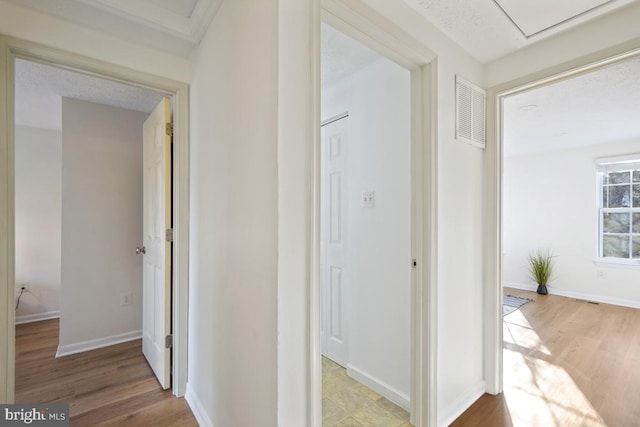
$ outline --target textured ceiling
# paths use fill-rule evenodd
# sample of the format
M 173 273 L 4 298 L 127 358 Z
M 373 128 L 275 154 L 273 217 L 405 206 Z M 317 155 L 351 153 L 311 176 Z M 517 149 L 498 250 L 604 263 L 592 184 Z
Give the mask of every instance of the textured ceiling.
M 486 63 L 513 52 L 538 40 L 639 0 L 423 0 L 383 0 L 389 4 L 401 6 L 406 3 L 481 62 Z M 186 57 L 200 41 L 223 0 L 0 0 L 36 10 L 128 40 L 133 40 L 143 45 Z M 375 8 L 375 3 L 370 0 L 361 0 Z
M 612 3 L 612 0 L 565 0 L 561 1 L 553 0 L 538 0 L 534 2 L 518 0 L 494 0 L 526 37 L 530 37 L 580 15 L 594 10 L 608 3 Z
M 614 9 L 622 7 L 637 0 L 613 0 L 609 1 L 597 0 L 458 0 L 388 0 L 392 1 L 403 1 L 460 45 L 480 62 L 486 63 L 504 56 L 543 38 L 577 25 Z
M 16 60 L 15 103 L 15 123 L 18 125 L 60 130 L 61 126 L 61 97 L 67 97 L 127 109 L 150 113 L 160 101 L 163 95 L 153 91 L 66 70 L 42 64 L 21 60 Z
M 177 55 L 187 57 L 195 46 L 199 43 L 223 0 L 0 0 L 24 7 L 29 8 L 127 40 L 134 40 L 140 44 Z
M 504 153 L 507 157 L 575 148 L 582 146 L 632 140 L 640 140 L 640 56 L 567 80 L 506 98 L 504 104 Z
M 361 44 L 361 43 L 345 35 L 327 24 L 322 23 L 321 28 L 321 71 L 322 87 L 327 87 L 346 77 L 370 64 L 380 57 L 377 53 Z

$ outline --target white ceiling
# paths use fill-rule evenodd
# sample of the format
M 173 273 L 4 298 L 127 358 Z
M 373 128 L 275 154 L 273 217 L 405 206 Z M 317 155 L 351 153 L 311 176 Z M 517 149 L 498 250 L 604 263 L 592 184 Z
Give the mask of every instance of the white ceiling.
M 404 2 L 413 8 L 417 13 L 437 27 L 483 64 L 513 52 L 538 40 L 639 0 L 427 0 L 385 0 L 400 4 Z M 0 0 L 30 8 L 128 40 L 133 40 L 147 46 L 186 57 L 200 41 L 223 0 Z
M 15 100 L 15 125 L 61 130 L 61 103 L 62 97 L 67 97 L 121 108 L 150 113 L 160 101 L 163 95 L 153 91 L 62 69 L 38 63 L 31 62 L 18 59 L 16 63 Z
M 134 40 L 138 43 L 164 51 L 186 57 L 200 41 L 223 0 L 0 0 L 36 10 L 128 40 Z
M 582 146 L 632 140 L 640 140 L 640 56 L 567 80 L 506 98 L 504 104 L 504 155 L 508 157 L 576 148 Z
M 499 58 L 551 35 L 582 23 L 638 0 L 460 0 L 392 0 L 404 1 L 426 19 L 437 27 L 483 64 Z
M 372 63 L 381 56 L 378 53 L 366 47 L 359 42 L 349 37 L 325 23 L 321 24 L 321 71 L 322 87 L 325 88 L 348 76 Z

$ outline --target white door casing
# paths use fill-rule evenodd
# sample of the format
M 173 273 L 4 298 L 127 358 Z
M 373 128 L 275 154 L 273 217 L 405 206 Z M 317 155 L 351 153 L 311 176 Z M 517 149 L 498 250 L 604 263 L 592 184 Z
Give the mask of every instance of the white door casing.
M 171 386 L 170 366 L 171 360 L 171 349 L 165 345 L 167 336 L 171 334 L 171 243 L 166 237 L 167 230 L 171 228 L 171 136 L 167 126 L 171 122 L 170 100 L 165 97 L 145 122 L 143 128 L 143 242 L 144 247 L 143 260 L 143 353 L 161 385 L 165 390 Z
M 322 324 L 321 330 L 322 354 L 341 365 L 346 366 L 348 359 L 347 329 L 345 308 L 347 290 L 346 271 L 346 217 L 347 213 L 346 168 L 348 117 L 345 117 L 322 126 L 321 217 L 321 248 Z

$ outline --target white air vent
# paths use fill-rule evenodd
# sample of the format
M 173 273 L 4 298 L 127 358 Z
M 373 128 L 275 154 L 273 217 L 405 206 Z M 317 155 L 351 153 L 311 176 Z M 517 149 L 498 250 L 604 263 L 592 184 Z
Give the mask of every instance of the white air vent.
M 486 92 L 482 89 L 456 76 L 456 139 L 483 148 L 485 147 L 486 107 Z

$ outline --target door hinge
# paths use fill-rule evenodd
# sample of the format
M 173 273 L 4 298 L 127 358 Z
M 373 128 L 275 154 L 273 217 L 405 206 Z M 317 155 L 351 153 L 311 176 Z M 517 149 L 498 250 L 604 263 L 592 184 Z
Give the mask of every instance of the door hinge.
M 173 346 L 173 339 L 172 335 L 167 335 L 165 338 L 165 348 L 172 348 Z
M 166 134 L 169 136 L 173 136 L 173 123 L 166 123 Z
M 416 268 L 417 266 L 417 261 L 414 257 L 414 259 L 412 259 L 412 268 Z
M 170 229 L 166 229 L 166 235 L 165 233 L 166 241 L 171 242 L 174 240 L 173 230 L 171 227 Z

